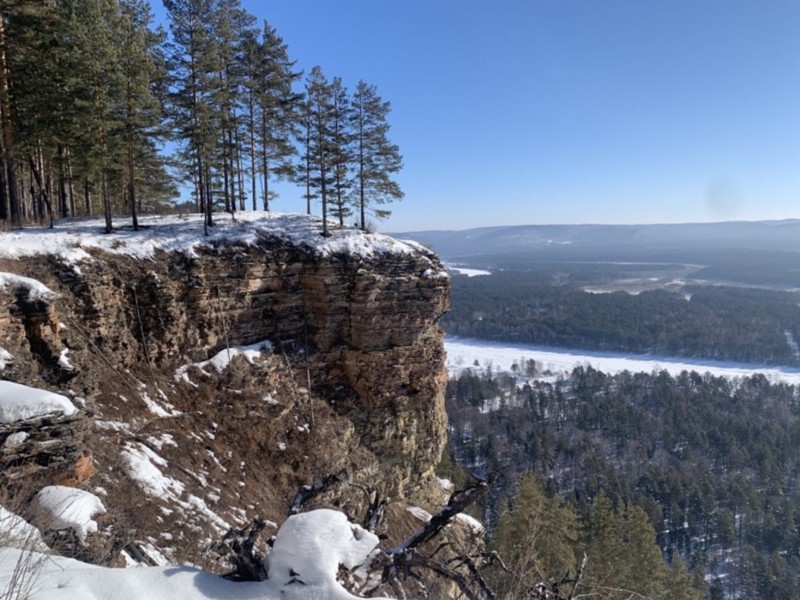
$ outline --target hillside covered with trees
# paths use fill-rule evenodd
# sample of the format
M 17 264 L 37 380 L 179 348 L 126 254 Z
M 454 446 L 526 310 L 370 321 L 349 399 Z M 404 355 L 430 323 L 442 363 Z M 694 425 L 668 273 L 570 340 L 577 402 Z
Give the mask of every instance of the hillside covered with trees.
M 685 563 L 692 572 L 696 587 L 712 597 L 779 599 L 800 598 L 800 513 L 796 510 L 800 502 L 800 392 L 794 386 L 770 381 L 761 375 L 738 380 L 686 372 L 674 377 L 665 372 L 605 374 L 588 367 L 578 367 L 566 377 L 541 376 L 535 364 L 515 368 L 517 375 L 467 369 L 449 381 L 447 391 L 451 452 L 454 462 L 480 475 L 493 478 L 493 489 L 482 514 L 495 530 L 491 536 L 498 549 L 528 548 L 527 560 L 539 563 L 549 578 L 559 578 L 565 565 L 577 565 L 584 551 L 596 567 L 609 561 L 608 571 L 617 573 L 615 584 L 650 598 L 652 594 L 619 569 L 658 573 L 663 569 L 647 571 L 637 562 L 651 556 L 644 551 L 629 552 L 614 546 L 631 535 L 606 539 L 597 532 L 615 518 L 632 525 L 645 515 L 666 561 L 675 567 Z M 544 539 L 559 541 L 538 546 L 531 537 L 515 544 L 513 536 L 533 536 L 540 528 Z M 640 596 L 608 595 L 615 598 Z
M 32 222 L 47 223 L 57 218 L 104 214 L 107 231 L 112 229 L 112 215 L 129 214 L 136 229 L 138 213 L 160 212 L 174 203 L 180 188 L 191 188 L 191 202 L 182 209 L 205 213 L 208 227 L 213 225 L 213 211 L 269 210 L 276 178 L 294 182 L 302 189 L 309 214 L 315 201 L 321 204 L 322 217 L 344 221 L 355 217 L 363 230 L 370 216 L 386 217 L 385 203 L 403 198 L 394 177 L 403 164 L 399 149 L 388 139 L 390 104 L 381 98 L 375 86 L 360 80 L 351 92 L 339 77 L 328 78 L 319 65 L 304 73 L 290 57 L 287 44 L 269 23 L 259 23 L 235 0 L 165 0 L 169 31 L 154 27 L 150 5 L 144 0 L 59 0 L 52 2 L 8 1 L 0 6 L 0 223 L 13 227 Z
M 611 293 L 589 293 L 576 284 L 555 285 L 550 277 L 540 277 L 537 273 L 501 271 L 486 277 L 455 276 L 452 281 L 452 308 L 442 321 L 447 333 L 457 336 L 502 341 L 594 350 L 621 351 L 787 365 L 798 365 L 797 349 L 791 344 L 800 338 L 800 309 L 797 293 L 767 289 L 702 285 L 683 286 L 679 292 L 661 289 L 632 294 L 620 291 Z

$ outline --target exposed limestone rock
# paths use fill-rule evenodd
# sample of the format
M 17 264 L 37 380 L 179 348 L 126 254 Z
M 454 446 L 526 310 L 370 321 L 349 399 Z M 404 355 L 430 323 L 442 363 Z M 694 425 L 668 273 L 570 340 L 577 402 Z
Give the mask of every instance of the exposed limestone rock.
M 0 262 L 0 269 L 36 278 L 60 295 L 54 300 L 23 301 L 11 288 L 0 293 L 0 345 L 15 357 L 3 373 L 9 379 L 86 398 L 79 420 L 91 428 L 64 448 L 64 468 L 52 473 L 52 482 L 102 487 L 119 548 L 135 540 L 159 548 L 172 559 L 204 564 L 201 540 L 212 539 L 228 525 L 243 525 L 258 516 L 280 522 L 298 485 L 346 469 L 346 482 L 319 500 L 361 518 L 366 501 L 357 486 L 368 487 L 396 500 L 431 507 L 442 499 L 433 474 L 447 434 L 443 395 L 446 378 L 441 330 L 436 322 L 447 308 L 448 279 L 432 254 L 386 254 L 365 258 L 345 253 L 322 257 L 311 248 L 264 234 L 254 246 L 220 244 L 199 250 L 192 256 L 166 252 L 149 261 L 96 251 L 76 269 L 47 256 Z M 173 377 L 179 366 L 205 361 L 221 351 L 268 340 L 274 349 L 251 361 L 237 356 L 221 374 L 209 366 L 188 368 L 185 381 Z M 136 473 L 136 460 L 148 461 L 165 479 L 162 495 L 145 490 Z M 70 368 L 58 361 L 67 348 Z

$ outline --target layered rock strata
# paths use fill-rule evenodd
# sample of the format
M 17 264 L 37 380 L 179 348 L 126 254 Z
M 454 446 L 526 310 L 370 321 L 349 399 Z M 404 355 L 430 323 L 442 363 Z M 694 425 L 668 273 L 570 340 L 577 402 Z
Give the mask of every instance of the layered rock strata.
M 101 490 L 107 507 L 108 559 L 133 538 L 172 558 L 205 562 L 201 540 L 209 540 L 229 525 L 240 525 L 257 516 L 281 521 L 297 486 L 341 471 L 343 481 L 318 502 L 339 507 L 357 518 L 374 494 L 428 507 L 441 500 L 434 474 L 445 438 L 443 335 L 436 322 L 447 308 L 448 280 L 437 258 L 420 247 L 362 253 L 321 251 L 313 245 L 296 243 L 275 231 L 262 233 L 248 243 L 224 242 L 194 248 L 193 253 L 156 251 L 152 258 L 140 259 L 112 252 L 89 249 L 90 258 L 74 264 L 48 254 L 0 260 L 0 270 L 36 279 L 56 293 L 52 298 L 35 298 L 9 283 L 0 294 L 0 345 L 14 357 L 1 374 L 8 379 L 69 395 L 81 409 L 80 424 L 91 431 L 74 437 L 66 459 L 47 477 Z M 79 460 L 85 470 L 88 456 L 98 473 L 87 482 L 75 475 Z M 158 474 L 155 484 L 142 474 L 153 466 Z M 254 355 L 254 343 L 266 349 Z M 75 419 L 63 422 L 74 429 Z

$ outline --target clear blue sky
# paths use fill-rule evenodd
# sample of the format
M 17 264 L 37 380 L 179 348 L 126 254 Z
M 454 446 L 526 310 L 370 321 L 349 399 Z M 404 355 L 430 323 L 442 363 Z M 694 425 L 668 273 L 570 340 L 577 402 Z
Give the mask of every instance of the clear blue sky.
M 800 3 L 796 0 L 552 0 L 243 0 L 244 9 L 272 24 L 288 44 L 291 57 L 306 71 L 319 64 L 328 77 L 339 76 L 351 90 L 360 79 L 377 86 L 379 93 L 393 104 L 391 139 L 400 146 L 406 167 L 398 178 L 406 195 L 381 230 L 459 229 L 489 225 L 569 223 L 635 223 L 800 218 Z M 276 210 L 303 211 L 299 190 L 288 186 L 274 206 Z

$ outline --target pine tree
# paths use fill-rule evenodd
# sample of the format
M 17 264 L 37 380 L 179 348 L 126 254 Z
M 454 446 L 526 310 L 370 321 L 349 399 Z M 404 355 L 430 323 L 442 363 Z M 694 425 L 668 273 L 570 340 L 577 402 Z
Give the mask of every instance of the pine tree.
M 211 28 L 214 22 L 213 0 L 165 0 L 164 4 L 170 19 L 171 42 L 169 46 L 172 83 L 171 106 L 171 119 L 178 138 L 186 145 L 182 154 L 184 170 L 194 183 L 198 207 L 205 215 L 205 229 L 213 225 L 213 189 L 212 176 L 215 157 L 214 153 L 218 146 L 219 138 L 217 134 L 220 117 L 213 97 L 216 85 L 216 77 L 219 72 L 214 34 Z
M 138 215 L 141 199 L 137 192 L 142 172 L 153 168 L 163 171 L 163 162 L 151 160 L 158 154 L 154 150 L 155 143 L 161 135 L 161 102 L 156 94 L 157 85 L 166 75 L 160 67 L 165 64 L 159 50 L 164 36 L 152 32 L 149 28 L 152 18 L 149 5 L 142 0 L 123 0 L 119 35 L 120 55 L 123 83 L 123 101 L 121 119 L 124 129 L 125 160 L 127 173 L 126 191 L 134 229 L 138 229 Z
M 389 210 L 378 208 L 388 202 L 402 200 L 403 193 L 393 176 L 402 169 L 402 158 L 398 146 L 391 143 L 388 138 L 389 126 L 387 119 L 391 106 L 377 95 L 376 87 L 360 80 L 353 97 L 353 113 L 354 125 L 357 197 L 361 229 L 366 231 L 366 212 L 370 209 L 377 218 L 387 218 L 390 214 Z
M 279 178 L 293 179 L 294 173 L 292 158 L 296 152 L 292 137 L 298 135 L 301 118 L 301 95 L 293 92 L 293 85 L 302 75 L 294 70 L 294 62 L 289 59 L 287 46 L 274 28 L 264 22 L 261 41 L 253 40 L 249 43 L 246 61 L 248 74 L 246 86 L 248 91 L 249 135 L 251 149 L 252 193 L 253 210 L 256 209 L 256 173 L 261 172 L 263 209 L 269 211 L 269 202 L 275 197 L 270 185 L 273 175 Z
M 589 590 L 598 597 L 613 600 L 630 598 L 632 594 L 650 598 L 663 598 L 667 578 L 667 570 L 655 537 L 655 533 L 643 509 L 634 505 L 625 506 L 620 510 L 615 507 L 602 490 L 587 514 L 581 519 L 581 550 L 588 558 L 587 567 L 580 588 Z
M 115 135 L 120 133 L 118 107 L 124 85 L 120 64 L 121 54 L 116 38 L 119 32 L 120 12 L 119 4 L 113 0 L 75 0 L 70 15 L 70 31 L 76 41 L 70 60 L 75 62 L 80 60 L 82 64 L 80 87 L 81 94 L 76 98 L 78 109 L 83 118 L 78 120 L 80 146 L 87 154 L 98 178 L 106 232 L 111 232 L 113 227 L 112 187 L 115 181 L 121 181 L 120 165 L 113 160 L 115 148 Z
M 335 77 L 331 84 L 332 105 L 331 110 L 331 158 L 333 174 L 332 211 L 333 216 L 338 219 L 340 227 L 344 225 L 344 220 L 350 216 L 352 212 L 349 206 L 352 183 L 349 175 L 350 167 L 354 157 L 353 146 L 354 137 L 351 127 L 353 119 L 353 111 L 351 102 L 346 89 L 342 83 L 341 78 Z
M 562 507 L 559 496 L 548 497 L 533 475 L 525 474 L 520 481 L 518 494 L 513 502 L 513 508 L 501 516 L 492 540 L 492 549 L 497 551 L 511 571 L 519 577 L 510 576 L 504 571 L 495 571 L 493 578 L 498 592 L 504 597 L 525 597 L 535 584 L 542 583 L 548 585 L 565 577 L 574 576 L 577 564 L 574 548 L 577 537 L 577 523 L 575 513 L 568 507 Z
M 333 88 L 318 65 L 312 69 L 306 83 L 306 90 L 309 130 L 308 144 L 306 148 L 306 156 L 309 166 L 307 176 L 308 187 L 316 190 L 322 206 L 323 236 L 328 236 L 328 214 L 330 195 L 334 180 L 333 168 L 334 164 L 333 129 L 333 113 L 334 99 Z
M 704 594 L 693 586 L 693 580 L 691 575 L 687 570 L 685 564 L 679 554 L 673 558 L 666 584 L 667 597 L 671 600 L 703 600 Z

